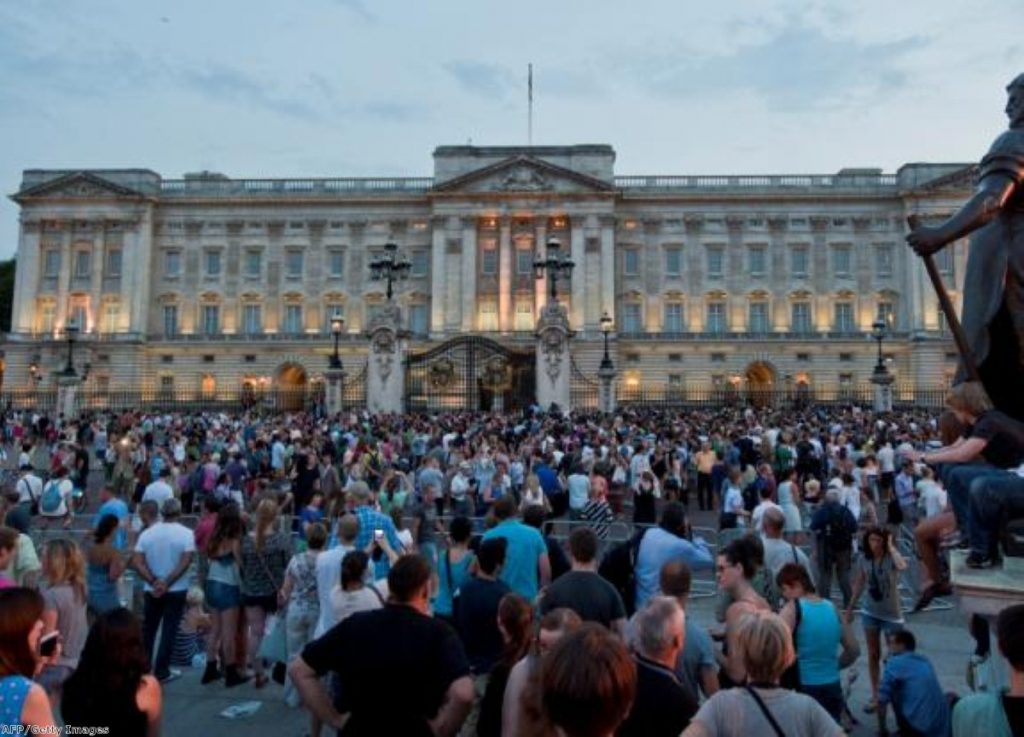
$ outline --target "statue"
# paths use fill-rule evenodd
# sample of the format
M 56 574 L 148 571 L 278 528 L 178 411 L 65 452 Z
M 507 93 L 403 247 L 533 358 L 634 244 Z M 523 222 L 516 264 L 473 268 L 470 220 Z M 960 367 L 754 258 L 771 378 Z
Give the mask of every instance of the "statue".
M 978 182 L 974 196 L 957 212 L 940 225 L 914 227 L 906 240 L 920 256 L 930 256 L 957 239 L 972 233 L 963 291 L 962 325 L 970 355 L 962 355 L 955 383 L 968 379 L 972 360 L 990 397 L 997 408 L 1020 420 L 1024 420 L 1024 394 L 1017 386 L 1024 371 L 1024 73 L 1007 85 L 1008 99 L 1005 110 L 1009 120 L 1009 129 L 998 137 L 980 163 Z

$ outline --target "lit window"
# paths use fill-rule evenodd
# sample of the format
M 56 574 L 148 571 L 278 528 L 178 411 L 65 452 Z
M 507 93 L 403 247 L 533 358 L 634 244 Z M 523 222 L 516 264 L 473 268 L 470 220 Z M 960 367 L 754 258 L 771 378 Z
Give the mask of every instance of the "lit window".
M 519 331 L 524 331 L 531 330 L 534 326 L 533 306 L 531 302 L 525 301 L 516 303 L 514 318 L 514 330 Z
M 116 302 L 110 302 L 105 305 L 103 321 L 103 332 L 108 333 L 113 333 L 118 332 L 120 315 L 120 305 Z
M 769 331 L 768 308 L 767 302 L 761 301 L 750 302 L 749 309 L 749 324 L 748 328 L 749 332 L 759 334 L 764 334 Z
M 496 302 L 492 301 L 480 302 L 480 331 L 498 331 L 498 306 Z
M 627 334 L 641 332 L 642 328 L 641 309 L 641 305 L 637 303 L 628 303 L 623 305 L 622 310 L 622 320 L 623 332 Z
M 710 333 L 721 333 L 725 332 L 727 328 L 725 308 L 724 302 L 717 301 L 707 303 L 707 310 L 706 331 Z

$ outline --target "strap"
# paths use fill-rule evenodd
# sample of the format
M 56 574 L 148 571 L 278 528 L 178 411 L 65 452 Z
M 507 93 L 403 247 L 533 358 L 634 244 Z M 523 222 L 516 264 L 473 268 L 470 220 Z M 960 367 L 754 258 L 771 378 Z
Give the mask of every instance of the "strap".
M 369 583 L 371 584 L 367 584 L 367 588 L 368 588 L 375 594 L 382 606 L 386 603 L 382 595 L 373 583 Z
M 754 700 L 772 727 L 778 737 L 785 737 L 785 734 L 772 714 L 763 701 L 759 694 L 750 685 L 746 685 L 745 688 Z
M 791 543 L 791 547 L 793 558 L 793 562 L 799 564 L 799 558 L 798 560 L 797 550 L 794 544 Z
M 37 499 L 32 492 L 31 486 L 23 476 L 21 482 L 25 483 L 30 499 L 32 503 L 37 503 Z

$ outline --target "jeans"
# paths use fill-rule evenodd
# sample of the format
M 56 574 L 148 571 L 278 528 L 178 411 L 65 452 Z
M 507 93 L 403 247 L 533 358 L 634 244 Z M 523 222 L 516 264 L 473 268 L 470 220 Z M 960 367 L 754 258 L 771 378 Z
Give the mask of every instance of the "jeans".
M 697 487 L 698 503 L 700 511 L 707 510 L 712 508 L 713 501 L 712 486 L 712 479 L 711 474 L 698 472 L 697 477 Z
M 186 604 L 186 591 L 166 592 L 162 597 L 154 597 L 149 591 L 144 595 L 144 637 L 146 649 L 150 659 L 154 676 L 158 679 L 166 678 L 170 673 L 170 662 L 173 646 Z M 158 649 L 154 654 L 154 647 L 158 630 L 161 634 Z
M 1004 516 L 1016 517 L 1024 514 L 1024 478 L 1015 473 L 1003 471 L 1000 476 L 985 476 L 974 479 L 969 488 L 969 502 L 967 531 L 972 551 L 979 554 L 988 556 L 996 552 L 998 545 L 998 535 Z
M 952 508 L 956 517 L 958 529 L 962 531 L 967 529 L 970 486 L 977 479 L 988 477 L 997 477 L 1005 475 L 1006 471 L 984 463 L 971 463 L 967 464 L 952 464 L 943 467 L 941 471 L 943 484 L 947 491 Z
M 838 724 L 845 705 L 844 697 L 840 681 L 831 684 L 819 685 L 801 685 L 799 691 L 811 697 L 821 705 Z
M 842 595 L 844 608 L 849 606 L 852 595 L 851 578 L 852 550 L 842 551 L 825 555 L 820 547 L 817 554 L 818 585 L 818 594 L 826 600 L 830 600 L 833 570 Z

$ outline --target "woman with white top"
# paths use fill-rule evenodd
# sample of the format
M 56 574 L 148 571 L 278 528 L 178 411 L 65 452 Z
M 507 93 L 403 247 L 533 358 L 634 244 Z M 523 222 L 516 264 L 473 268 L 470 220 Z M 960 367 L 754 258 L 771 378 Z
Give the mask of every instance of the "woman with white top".
M 777 491 L 778 503 L 782 510 L 785 518 L 784 535 L 792 541 L 797 543 L 802 542 L 803 532 L 803 523 L 800 511 L 800 499 L 797 472 L 794 465 L 783 473 L 783 480 L 779 485 Z

